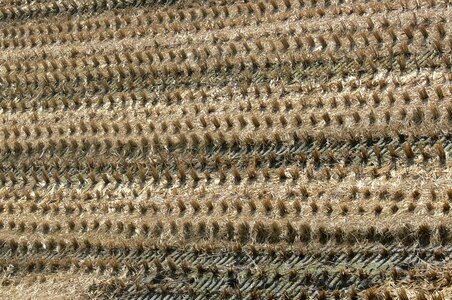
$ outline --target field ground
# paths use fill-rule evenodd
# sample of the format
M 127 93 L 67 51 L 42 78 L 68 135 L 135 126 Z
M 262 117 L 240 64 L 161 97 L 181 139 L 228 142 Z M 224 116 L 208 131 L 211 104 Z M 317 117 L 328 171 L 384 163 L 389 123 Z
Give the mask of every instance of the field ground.
M 451 6 L 448 0 L 248 0 L 234 1 L 72 0 L 0 0 L 0 299 L 401 299 L 452 299 L 452 138 Z

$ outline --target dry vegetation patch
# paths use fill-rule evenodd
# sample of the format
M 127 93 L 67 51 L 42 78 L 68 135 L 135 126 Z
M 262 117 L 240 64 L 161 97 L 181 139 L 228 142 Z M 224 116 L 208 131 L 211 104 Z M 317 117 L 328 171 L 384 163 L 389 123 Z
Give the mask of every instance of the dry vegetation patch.
M 397 299 L 450 299 L 452 282 L 452 163 L 451 6 L 447 0 L 372 1 L 348 0 L 155 1 L 147 0 L 42 1 L 8 0 L 0 2 L 0 298 L 19 299 Z

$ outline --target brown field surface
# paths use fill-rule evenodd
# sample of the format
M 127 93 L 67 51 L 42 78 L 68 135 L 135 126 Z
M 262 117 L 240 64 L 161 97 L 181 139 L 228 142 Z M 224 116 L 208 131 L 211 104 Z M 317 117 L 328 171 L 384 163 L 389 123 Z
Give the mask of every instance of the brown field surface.
M 452 7 L 449 0 L 178 0 L 4 0 L 0 2 L 0 299 L 279 299 L 452 300 L 452 65 Z

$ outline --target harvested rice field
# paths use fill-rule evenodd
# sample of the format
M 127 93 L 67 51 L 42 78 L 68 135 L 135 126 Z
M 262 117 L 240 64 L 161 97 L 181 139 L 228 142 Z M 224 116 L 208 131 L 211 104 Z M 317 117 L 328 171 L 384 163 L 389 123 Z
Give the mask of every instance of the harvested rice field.
M 139 0 L 1 0 L 0 13 L 0 299 L 279 299 L 452 300 L 452 71 L 452 6 L 448 0 L 191 0 L 169 1 Z

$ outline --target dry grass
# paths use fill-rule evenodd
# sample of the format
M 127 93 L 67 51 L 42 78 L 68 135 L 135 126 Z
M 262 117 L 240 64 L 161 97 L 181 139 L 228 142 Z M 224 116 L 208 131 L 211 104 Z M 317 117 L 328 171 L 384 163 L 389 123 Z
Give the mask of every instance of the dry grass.
M 258 1 L 177 1 L 167 4 L 145 1 L 84 2 L 7 0 L 0 3 L 0 264 L 1 279 L 0 298 L 20 299 L 133 298 L 152 295 L 173 297 L 259 299 L 445 299 L 452 296 L 450 259 L 452 223 L 450 217 L 452 90 L 450 86 L 450 5 L 442 1 L 310 1 L 280 0 Z

